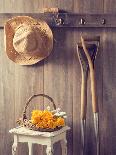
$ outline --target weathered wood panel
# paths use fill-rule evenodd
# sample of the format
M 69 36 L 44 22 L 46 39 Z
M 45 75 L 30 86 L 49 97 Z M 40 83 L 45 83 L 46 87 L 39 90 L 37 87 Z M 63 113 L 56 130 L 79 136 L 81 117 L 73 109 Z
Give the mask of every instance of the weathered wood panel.
M 107 13 L 112 13 L 116 14 L 116 1 L 114 0 L 109 0 L 111 1 L 105 0 L 104 1 L 104 12 Z
M 0 30 L 0 95 L 0 139 L 2 139 L 2 142 L 0 146 L 0 155 L 11 155 L 11 147 L 13 139 L 11 135 L 8 132 L 8 130 L 16 125 L 15 121 L 21 114 L 25 103 L 29 96 L 35 93 L 41 93 L 43 92 L 51 96 L 55 100 L 57 107 L 61 107 L 61 108 L 66 110 L 68 117 L 67 123 L 72 128 L 68 135 L 68 155 L 80 155 L 81 150 L 80 149 L 81 140 L 80 139 L 80 91 L 81 77 L 80 68 L 76 52 L 76 45 L 80 38 L 80 32 L 83 32 L 83 34 L 96 35 L 100 35 L 101 39 L 100 51 L 97 56 L 95 72 L 96 70 L 96 77 L 99 108 L 100 108 L 100 155 L 116 155 L 116 140 L 115 135 L 116 125 L 116 118 L 115 101 L 116 97 L 115 90 L 116 80 L 115 68 L 116 64 L 115 61 L 116 55 L 115 53 L 116 47 L 115 43 L 116 39 L 115 35 L 116 31 L 115 29 L 98 30 L 97 28 L 92 29 L 86 28 L 88 29 L 54 29 L 54 48 L 53 52 L 45 61 L 29 67 L 19 66 L 8 60 L 4 51 L 3 38 L 3 32 L 4 31 Z M 38 0 L 33 1 L 33 0 L 28 1 L 20 0 L 15 1 L 13 0 L 0 0 L 0 13 L 11 12 L 21 13 L 25 12 L 34 13 L 42 10 L 43 7 L 58 7 L 72 12 L 83 13 L 103 13 L 103 11 L 106 13 L 116 13 L 116 5 L 115 0 L 107 1 L 109 0 L 91 0 L 87 1 L 81 0 Z M 93 117 L 91 107 L 91 100 L 90 85 L 88 88 L 88 107 L 87 130 L 87 139 L 86 146 L 87 155 L 95 155 L 95 141 L 93 123 Z M 20 145 L 18 151 L 18 155 L 27 155 L 28 153 L 27 145 Z M 46 151 L 43 151 L 42 147 L 34 146 L 34 155 L 38 154 L 42 155 Z M 55 148 L 56 155 L 61 155 L 59 143 Z M 30 105 L 28 113 L 34 108 L 43 108 L 43 105 L 39 106 Z M 43 104 L 43 98 L 33 100 L 33 103 L 38 103 Z M 44 103 L 47 103 L 47 100 L 44 100 Z M 90 80 L 87 82 L 90 83 Z
M 68 115 L 68 117 L 67 124 L 72 128 L 73 126 L 72 121 L 73 123 L 73 115 L 72 117 L 73 111 L 73 100 L 72 96 L 73 82 L 71 78 L 72 73 L 73 61 L 73 35 L 72 31 L 68 30 L 60 29 L 55 29 L 54 32 L 54 40 L 55 38 L 54 45 L 54 51 L 52 55 L 47 59 L 45 60 L 44 67 L 44 92 L 48 94 L 53 97 L 57 105 L 57 107 L 61 107 L 63 110 L 64 108 Z M 56 6 L 62 9 L 64 9 L 72 11 L 73 9 L 73 1 L 71 0 L 67 3 L 68 2 L 64 0 L 62 1 L 58 0 L 55 4 L 47 0 L 45 0 L 44 3 L 45 6 L 56 7 Z M 72 132 L 74 131 L 70 130 L 72 131 L 68 134 L 68 154 L 73 154 L 73 137 Z M 59 145 L 58 144 L 56 148 L 55 146 L 55 154 L 57 155 L 61 154 L 61 150 Z M 69 4 L 70 2 L 70 6 Z
M 36 93 L 42 93 L 43 91 L 43 64 L 41 63 L 32 67 L 24 67 L 16 65 L 12 62 L 6 57 L 6 53 L 4 52 L 3 39 L 3 33 L 1 33 L 1 48 L 0 46 L 1 52 L 0 56 L 1 62 L 0 60 L 1 66 L 1 70 L 0 77 L 1 83 L 0 92 L 1 100 L 0 104 L 1 122 L 1 126 L 0 131 L 1 129 L 1 133 L 0 135 L 3 136 L 3 139 L 2 137 L 4 146 L 2 144 L 1 147 L 0 145 L 2 154 L 9 155 L 11 154 L 11 150 L 12 140 L 11 135 L 8 133 L 9 129 L 14 127 L 15 125 L 16 127 L 16 123 L 15 123 L 18 118 L 21 117 L 22 112 L 25 105 L 26 100 L 33 94 Z M 22 150 L 24 153 L 27 149 L 28 148 L 21 147 L 21 150 L 19 147 L 19 151 L 21 155 Z M 42 99 L 38 99 L 35 103 L 42 102 L 43 102 Z M 29 106 L 32 108 L 29 108 L 31 112 L 31 109 L 36 106 Z M 44 107 L 42 106 L 44 105 L 40 106 L 38 107 Z
M 102 0 L 96 0 L 98 1 L 94 0 L 87 0 L 89 1 L 81 0 L 74 0 L 74 12 L 83 13 L 102 13 L 103 11 L 104 1 Z
M 40 63 L 36 65 L 27 67 L 15 65 L 15 63 L 11 62 L 7 57 L 4 51 L 3 40 L 3 33 L 1 33 L 1 44 L 0 49 L 1 55 L 0 53 L 1 65 L 1 86 L 1 91 L 0 96 L 1 94 L 2 102 L 0 107 L 2 117 L 0 118 L 5 120 L 1 122 L 1 123 L 3 127 L 1 130 L 1 134 L 2 132 L 4 133 L 0 135 L 3 136 L 3 143 L 0 147 L 1 152 L 0 154 L 5 155 L 11 155 L 11 147 L 13 139 L 13 138 L 8 132 L 9 129 L 14 127 L 15 125 L 16 127 L 16 121 L 20 116 L 21 118 L 22 111 L 24 107 L 26 101 L 29 97 L 35 93 L 42 93 L 43 91 L 43 62 Z M 43 2 L 41 1 L 31 1 L 27 3 L 26 1 L 0 1 L 2 8 L 1 6 L 0 12 L 22 12 L 20 13 L 29 12 L 34 12 L 34 11 L 38 12 L 39 8 L 43 8 Z M 28 154 L 28 150 L 27 145 L 24 145 L 20 144 L 18 150 L 18 154 L 23 154 L 27 155 Z M 34 146 L 34 154 L 42 154 L 42 147 L 40 147 L 36 146 L 35 148 Z M 35 104 L 39 102 L 39 103 L 43 104 L 43 99 L 41 98 L 33 101 Z M 43 106 L 44 105 L 38 106 L 33 106 L 33 105 L 29 107 L 29 111 L 31 111 L 34 107 L 38 107 L 42 108 Z M 11 112 L 8 112 L 10 108 Z
M 116 70 L 115 72 L 116 64 L 116 43 L 115 45 L 116 39 L 116 29 L 105 29 L 103 35 L 103 113 L 104 117 L 102 119 L 102 133 L 103 147 L 102 152 L 103 150 L 103 155 L 107 154 L 111 154 L 112 155 L 116 154 L 116 132 L 115 134 L 116 128 L 116 109 L 114 108 L 115 106 L 116 95 L 115 91 L 116 83 Z M 105 0 L 104 3 L 104 13 L 116 13 L 116 4 L 115 0 L 110 0 L 112 1 Z
M 8 131 L 13 125 L 14 127 L 14 123 L 15 117 L 14 118 L 15 111 L 14 94 L 14 78 L 15 78 L 13 74 L 14 72 L 14 66 L 11 64 L 7 63 L 6 57 L 5 57 L 3 41 L 4 40 L 3 33 L 1 30 L 0 35 L 0 67 L 1 65 L 0 70 L 0 99 L 1 97 L 0 104 L 0 138 L 2 142 L 0 146 L 0 154 L 10 154 L 11 150 L 12 140 L 11 135 L 9 135 Z M 11 90 L 12 88 L 12 92 L 11 94 Z
M 68 125 L 72 128 L 72 124 L 73 118 L 72 119 L 73 109 L 73 82 L 72 78 L 73 72 L 73 60 L 74 56 L 73 49 L 73 42 L 72 42 L 73 37 L 72 35 L 73 33 L 69 31 L 70 30 L 65 31 L 62 29 L 61 29 L 54 32 L 55 33 L 54 35 L 56 42 L 55 41 L 54 51 L 52 55 L 47 59 L 46 60 L 44 66 L 44 92 L 48 94 L 54 98 L 56 102 L 57 107 L 60 107 L 66 111 L 68 115 L 68 119 L 67 121 Z M 72 129 L 69 135 L 68 133 L 69 146 L 68 149 L 69 154 L 72 154 L 72 145 L 73 147 L 72 138 Z M 57 154 L 59 154 L 59 152 L 57 149 Z M 70 39 L 68 38 L 72 38 L 72 39 Z M 71 42 L 72 44 L 69 43 Z
M 89 76 L 88 83 L 88 88 L 87 103 L 88 101 L 87 110 L 87 120 L 86 139 L 86 154 L 89 155 L 95 155 L 96 153 L 95 134 L 93 120 L 92 106 L 91 99 L 91 93 L 90 82 L 90 78 Z M 79 108 L 80 110 L 80 106 L 78 102 L 78 100 L 80 103 L 80 93 L 78 93 L 81 89 L 80 83 L 81 78 L 81 74 L 79 70 L 77 72 L 78 76 L 76 79 L 75 83 L 78 84 L 77 92 L 78 96 L 77 101 L 73 103 L 74 107 L 73 105 L 73 126 L 74 126 L 73 131 L 73 139 L 74 155 L 76 155 L 78 151 L 80 155 L 81 149 L 81 140 L 75 137 L 77 131 L 78 135 L 80 135 L 81 134 L 79 129 L 80 127 L 80 117 L 78 113 L 79 113 L 80 113 Z M 103 0 L 98 1 L 94 1 L 91 0 L 87 1 L 74 1 L 74 11 L 80 13 L 103 13 L 103 4 L 104 6 Z M 101 65 L 102 59 L 102 54 L 100 53 L 98 53 L 97 59 L 95 63 L 95 70 L 97 78 L 96 77 L 97 89 L 101 90 L 101 91 L 96 92 L 98 93 L 98 103 L 100 106 L 102 98 L 102 69 Z M 100 35 L 101 37 L 102 30 L 97 30 L 97 28 L 88 28 L 84 29 L 80 29 L 74 32 L 76 33 L 74 34 L 75 40 L 74 38 L 75 44 L 75 46 L 77 42 L 80 41 L 80 33 L 82 33 L 84 35 Z M 79 67 L 80 67 L 79 64 L 74 68 Z M 101 51 L 102 50 L 98 51 L 101 52 Z M 75 98 L 74 101 L 76 100 Z M 76 125 L 76 129 L 75 127 Z M 75 142 L 76 140 L 76 144 Z M 77 104 L 78 103 L 78 106 Z M 101 106 L 100 107 L 101 109 Z M 77 115 L 78 114 L 78 117 Z
M 0 9 L 0 13 L 12 13 L 10 12 L 15 13 L 22 13 L 20 12 L 24 13 L 23 12 L 27 13 L 26 12 L 28 13 L 41 11 L 43 7 L 43 0 L 42 1 L 34 0 L 35 1 L 31 0 L 28 1 L 20 0 L 15 1 L 17 0 L 1 0 L 0 3 L 0 7 L 1 5 Z
M 14 72 L 15 80 L 14 84 L 15 86 L 15 97 L 14 95 L 15 101 L 15 120 L 17 120 L 22 114 L 23 109 L 28 98 L 33 94 L 42 93 L 43 91 L 43 63 L 41 63 L 38 65 L 28 67 L 24 67 L 15 65 L 15 74 Z M 42 98 L 37 98 L 36 100 L 32 100 L 31 104 L 30 102 L 28 113 L 31 112 L 32 109 L 36 107 L 41 108 L 43 107 L 42 102 L 43 104 Z M 22 150 L 26 155 L 27 149 L 27 144 L 25 150 L 25 146 L 20 148 L 19 149 L 20 153 L 18 154 L 21 154 Z M 40 103 L 40 105 L 37 105 L 37 103 Z

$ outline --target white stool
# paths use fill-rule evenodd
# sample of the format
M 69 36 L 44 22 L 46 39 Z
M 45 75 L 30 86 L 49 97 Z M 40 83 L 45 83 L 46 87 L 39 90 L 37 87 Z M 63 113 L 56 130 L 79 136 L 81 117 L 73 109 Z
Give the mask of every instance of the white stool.
M 28 144 L 29 151 L 29 155 L 33 155 L 32 144 L 36 143 L 37 144 L 45 145 L 47 146 L 46 153 L 48 155 L 53 155 L 53 144 L 59 141 L 61 142 L 62 154 L 63 155 L 67 155 L 67 146 L 66 133 L 68 129 L 69 131 L 70 127 L 66 126 L 61 129 L 57 131 L 51 132 L 41 132 L 30 130 L 26 128 L 22 127 L 15 128 L 10 130 L 9 132 L 13 134 L 14 136 L 14 142 L 12 146 L 12 155 L 15 155 L 16 153 L 18 142 L 23 142 L 21 143 L 27 142 Z

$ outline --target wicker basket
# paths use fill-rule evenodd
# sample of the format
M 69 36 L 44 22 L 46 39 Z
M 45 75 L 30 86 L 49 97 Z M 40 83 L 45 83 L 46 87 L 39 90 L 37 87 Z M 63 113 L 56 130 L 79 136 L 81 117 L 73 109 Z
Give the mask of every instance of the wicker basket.
M 54 129 L 46 128 L 42 129 L 44 128 L 38 128 L 28 120 L 26 113 L 28 107 L 30 102 L 31 102 L 33 98 L 42 96 L 43 97 L 44 97 L 51 101 L 50 103 L 54 104 L 53 105 L 54 110 L 56 110 L 56 106 L 53 99 L 47 95 L 43 94 L 37 94 L 32 96 L 31 96 L 28 100 L 24 108 L 24 109 L 23 113 L 22 118 L 17 121 L 18 124 L 28 128 L 29 129 L 36 131 L 47 132 L 52 132 L 60 129 L 63 127 L 58 127 Z

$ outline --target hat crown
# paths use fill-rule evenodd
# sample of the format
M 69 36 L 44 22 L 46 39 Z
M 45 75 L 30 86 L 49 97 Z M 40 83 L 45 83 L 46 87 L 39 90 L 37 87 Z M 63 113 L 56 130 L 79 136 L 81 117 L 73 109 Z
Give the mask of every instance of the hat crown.
M 48 56 L 49 56 L 52 51 L 53 47 L 53 34 L 50 28 L 46 22 L 42 20 L 37 20 L 31 17 L 27 16 L 16 16 L 6 22 L 4 27 L 5 33 L 5 50 L 7 55 L 9 59 L 18 64 L 23 65 L 31 65 L 36 63 L 42 60 Z
M 34 29 L 28 25 L 24 24 L 21 25 L 16 29 L 13 40 L 13 45 L 16 51 L 21 54 L 25 54 L 31 52 L 33 52 L 35 49 L 36 51 L 37 45 L 36 35 Z

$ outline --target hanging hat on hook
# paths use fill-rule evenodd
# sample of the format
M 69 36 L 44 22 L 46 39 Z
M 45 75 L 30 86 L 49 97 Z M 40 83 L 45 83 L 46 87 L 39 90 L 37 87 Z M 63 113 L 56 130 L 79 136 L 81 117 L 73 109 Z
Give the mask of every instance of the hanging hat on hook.
M 7 21 L 4 28 L 5 28 L 5 48 L 8 58 L 12 60 L 14 62 L 20 65 L 31 65 L 36 63 L 42 60 L 48 56 L 49 56 L 52 51 L 53 47 L 53 36 L 52 32 L 50 28 L 45 21 L 37 20 L 27 16 L 17 16 Z

